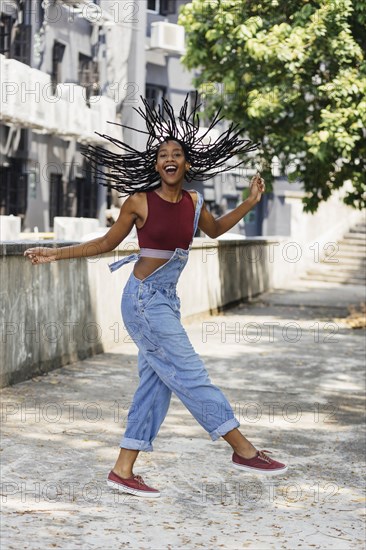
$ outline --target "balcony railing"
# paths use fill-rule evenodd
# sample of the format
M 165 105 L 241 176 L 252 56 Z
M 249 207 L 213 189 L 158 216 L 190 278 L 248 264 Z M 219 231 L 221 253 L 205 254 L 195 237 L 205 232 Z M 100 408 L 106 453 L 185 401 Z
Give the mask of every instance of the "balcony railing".
M 50 75 L 30 67 L 13 59 L 8 59 L 0 54 L 0 71 L 2 78 L 0 114 L 0 121 L 21 127 L 29 128 L 38 133 L 55 134 L 68 139 L 73 138 L 81 142 L 105 144 L 107 141 L 93 133 L 97 131 L 102 134 L 108 134 L 118 138 L 121 137 L 121 131 L 118 126 L 108 125 L 107 121 L 116 122 L 116 104 L 113 99 L 106 96 L 93 96 L 89 99 L 90 107 L 86 103 L 87 96 L 85 88 L 71 83 L 58 84 L 54 95 Z

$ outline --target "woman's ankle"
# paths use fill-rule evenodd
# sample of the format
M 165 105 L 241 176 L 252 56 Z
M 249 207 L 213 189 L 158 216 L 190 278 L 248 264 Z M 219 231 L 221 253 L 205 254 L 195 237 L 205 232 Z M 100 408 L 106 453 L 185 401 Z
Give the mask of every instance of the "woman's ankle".
M 237 447 L 233 448 L 234 452 L 241 457 L 247 459 L 254 458 L 252 457 L 256 456 L 257 450 L 253 445 L 248 442 L 248 445 L 241 445 Z
M 120 448 L 120 452 L 114 467 L 112 471 L 117 475 L 123 479 L 127 479 L 133 477 L 133 467 L 139 453 L 139 450 L 132 450 L 128 449 Z
M 132 477 L 133 475 L 133 473 L 132 469 L 126 469 L 115 466 L 112 470 L 113 472 L 121 478 L 124 479 L 128 479 Z

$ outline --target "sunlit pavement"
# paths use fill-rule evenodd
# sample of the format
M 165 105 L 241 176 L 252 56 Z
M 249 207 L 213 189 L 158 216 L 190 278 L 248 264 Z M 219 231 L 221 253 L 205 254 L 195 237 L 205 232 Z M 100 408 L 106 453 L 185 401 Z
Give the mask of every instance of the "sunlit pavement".
M 363 496 L 365 330 L 351 330 L 342 319 L 347 315 L 347 305 L 365 301 L 364 289 L 360 287 L 300 283 L 290 288 L 263 295 L 253 302 L 213 317 L 207 316 L 186 326 L 194 346 L 205 361 L 212 380 L 229 398 L 244 433 L 258 448 L 273 451 L 273 457 L 289 464 L 289 471 L 283 476 L 265 478 L 241 472 L 231 466 L 231 451 L 223 439 L 214 443 L 175 397 L 151 453 L 141 453 L 134 470 L 150 485 L 161 489 L 162 497 L 153 501 L 115 493 L 107 487 L 105 479 L 115 461 L 129 406 L 137 382 L 135 345 L 127 341 L 113 351 L 54 371 L 2 391 L 2 549 L 102 549 L 130 548 L 147 549 L 209 548 L 296 549 L 364 549 Z

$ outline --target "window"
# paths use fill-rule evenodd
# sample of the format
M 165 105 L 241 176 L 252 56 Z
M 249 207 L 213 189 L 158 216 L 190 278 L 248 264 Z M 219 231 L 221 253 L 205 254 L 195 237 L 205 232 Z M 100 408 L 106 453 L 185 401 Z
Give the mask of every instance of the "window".
M 200 123 L 201 127 L 208 127 L 210 124 L 210 120 L 205 114 L 205 101 L 200 93 L 196 94 L 196 91 L 189 91 L 189 112 L 191 112 L 196 106 L 199 107 L 197 113 L 200 118 Z
M 14 22 L 14 20 L 12 17 L 2 14 L 1 13 L 0 22 L 0 54 L 7 56 L 5 57 L 10 57 L 11 41 L 11 33 Z
M 86 165 L 85 175 L 81 177 L 76 177 L 76 194 L 77 206 L 76 217 L 82 217 L 95 218 L 97 215 L 97 184 L 94 172 L 90 164 Z
M 163 16 L 171 15 L 176 13 L 176 0 L 148 0 L 147 6 L 147 10 Z
M 162 101 L 165 96 L 166 90 L 164 87 L 162 87 L 155 85 L 150 84 L 146 84 L 145 96 L 147 101 L 151 108 L 155 103 L 155 107 L 156 106 L 160 105 L 162 108 Z
M 30 45 L 32 42 L 32 29 L 31 25 L 23 25 L 18 25 L 13 28 L 14 35 L 12 45 L 11 57 L 25 64 L 30 65 L 31 61 L 31 49 Z
M 256 212 L 253 210 L 249 212 L 249 213 L 245 215 L 243 219 L 245 223 L 254 223 L 256 220 Z
M 81 54 L 79 54 L 79 77 L 78 75 L 79 84 L 85 88 L 86 92 L 86 99 L 88 104 L 91 96 L 95 95 L 99 95 L 100 91 L 99 81 L 99 77 L 98 62 L 93 61 L 91 57 Z
M 55 41 L 54 44 L 52 54 L 52 70 L 51 79 L 53 88 L 53 92 L 55 95 L 57 84 L 62 82 L 62 62 L 65 50 L 65 45 L 59 42 Z
M 232 210 L 236 208 L 238 204 L 238 198 L 235 196 L 224 195 L 226 199 L 227 208 L 228 210 Z
M 27 200 L 27 179 L 25 174 L 22 174 L 22 160 L 11 159 L 8 166 L 4 166 L 0 167 L 0 215 L 12 215 L 24 217 L 26 212 Z
M 249 212 L 244 216 L 243 220 L 245 224 L 253 224 L 257 222 L 257 207 Z M 249 188 L 245 188 L 242 192 L 242 198 L 241 196 L 242 201 L 246 200 L 249 196 L 250 193 Z
M 49 222 L 51 228 L 54 224 L 54 216 L 62 216 L 64 213 L 64 196 L 63 187 L 62 174 L 51 173 L 50 177 L 50 181 L 49 204 Z
M 167 15 L 171 15 L 176 13 L 176 0 L 160 0 L 160 15 L 166 16 Z
M 0 53 L 9 58 L 13 58 L 23 63 L 30 65 L 31 47 L 30 49 L 31 39 L 31 25 L 19 24 L 15 24 L 15 19 L 12 17 L 1 13 L 0 18 Z
M 112 188 L 111 190 L 108 186 L 106 192 L 106 201 L 107 209 L 109 209 L 112 207 L 113 203 L 113 199 Z
M 148 11 L 152 11 L 156 13 L 160 12 L 159 11 L 159 0 L 148 0 L 147 5 L 147 7 Z
M 38 2 L 38 10 L 36 13 L 36 22 L 39 27 L 41 27 L 44 21 L 45 15 L 45 8 L 46 6 L 44 2 L 42 1 L 43 2 Z

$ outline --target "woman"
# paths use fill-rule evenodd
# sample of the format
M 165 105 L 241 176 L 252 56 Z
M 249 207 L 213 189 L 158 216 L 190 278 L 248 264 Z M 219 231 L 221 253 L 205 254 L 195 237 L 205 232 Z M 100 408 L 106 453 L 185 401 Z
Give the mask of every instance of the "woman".
M 111 264 L 110 269 L 114 271 L 130 261 L 137 261 L 123 292 L 122 303 L 122 314 L 125 326 L 139 349 L 138 357 L 139 383 L 128 416 L 127 428 L 120 444 L 119 456 L 107 479 L 108 485 L 122 492 L 148 497 L 160 497 L 160 491 L 146 485 L 141 476 L 133 474 L 133 466 L 140 451 L 152 451 L 152 444 L 167 413 L 172 391 L 176 394 L 213 440 L 223 437 L 233 449 L 232 463 L 243 470 L 268 474 L 285 473 L 287 466 L 268 457 L 265 451 L 258 451 L 238 430 L 239 423 L 222 391 L 212 384 L 202 361 L 195 352 L 180 321 L 179 300 L 176 294 L 176 283 L 187 261 L 190 248 L 197 226 L 209 237 L 215 238 L 232 228 L 258 203 L 265 188 L 263 180 L 258 174 L 251 180 L 249 197 L 234 210 L 216 219 L 207 210 L 199 193 L 182 189 L 184 180 L 193 177 L 203 179 L 223 165 L 226 160 L 237 153 L 257 148 L 249 142 L 238 139 L 237 128 L 232 126 L 213 144 L 205 144 L 197 136 L 198 122 L 195 110 L 187 117 L 187 99 L 178 117 L 183 129 L 177 127 L 170 105 L 165 101 L 165 112 L 151 110 L 145 102 L 146 113 L 142 113 L 147 123 L 149 138 L 145 152 L 134 151 L 121 141 L 117 144 L 128 153 L 119 156 L 91 146 L 84 154 L 94 161 L 113 169 L 114 187 L 130 195 L 122 206 L 118 220 L 103 237 L 78 245 L 53 249 L 40 247 L 28 249 L 24 254 L 35 264 L 64 259 L 109 253 L 128 235 L 134 224 L 137 229 L 140 251 Z M 146 159 L 150 160 L 148 167 L 149 177 L 146 176 Z M 210 129 L 217 123 L 217 115 Z M 137 177 L 138 186 L 131 176 Z

